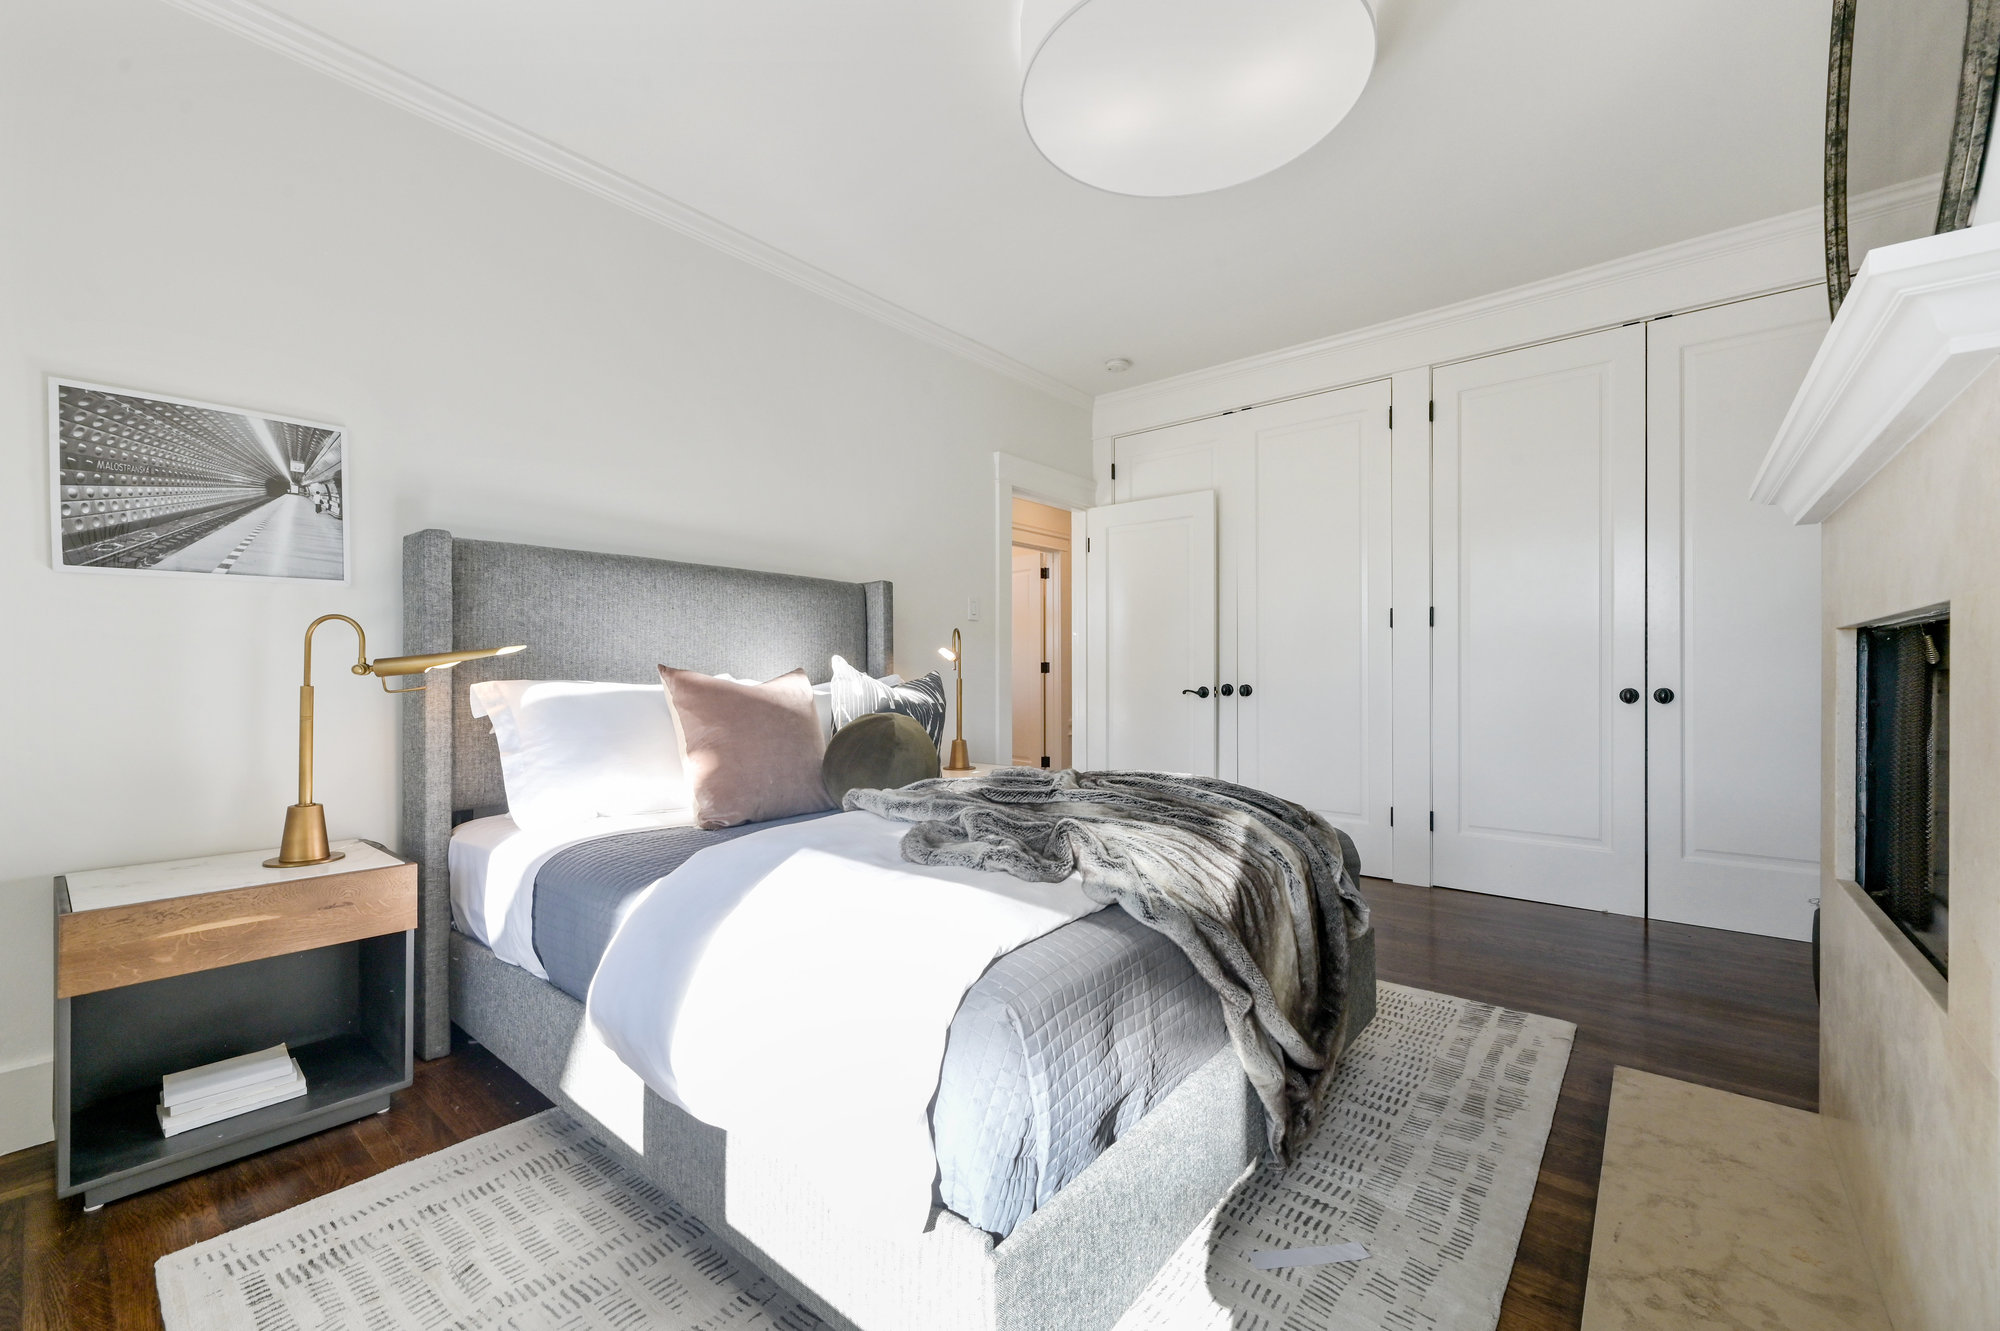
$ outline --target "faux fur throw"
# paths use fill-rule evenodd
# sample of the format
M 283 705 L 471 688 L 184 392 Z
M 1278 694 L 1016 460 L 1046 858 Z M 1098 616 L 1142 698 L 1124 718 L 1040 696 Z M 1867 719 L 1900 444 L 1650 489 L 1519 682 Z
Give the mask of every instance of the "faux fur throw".
M 1350 839 L 1312 812 L 1268 794 L 1220 780 L 1139 772 L 1085 772 L 1008 768 L 983 778 L 924 781 L 899 790 L 859 789 L 847 793 L 844 806 L 915 824 L 902 840 L 902 857 L 913 863 L 997 870 L 1031 882 L 1058 882 L 1077 872 L 1092 900 L 1113 903 L 1175 942 L 1218 996 L 1235 1051 L 1268 1114 L 1269 1146 L 1281 1160 L 1305 1136 L 1331 1075 L 1346 1023 L 1350 934 L 1365 930 L 1369 913 L 1352 874 L 1359 862 Z

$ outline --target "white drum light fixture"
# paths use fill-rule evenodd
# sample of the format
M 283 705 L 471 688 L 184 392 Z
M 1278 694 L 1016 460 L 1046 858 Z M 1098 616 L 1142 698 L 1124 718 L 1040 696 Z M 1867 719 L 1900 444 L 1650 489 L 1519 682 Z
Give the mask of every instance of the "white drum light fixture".
M 1374 18 L 1365 0 L 1022 0 L 1023 115 L 1030 137 L 1052 164 L 1075 179 L 1108 191 L 1154 198 L 1205 193 L 1256 179 L 1301 155 L 1331 131 L 1353 107 L 1371 74 L 1376 48 Z

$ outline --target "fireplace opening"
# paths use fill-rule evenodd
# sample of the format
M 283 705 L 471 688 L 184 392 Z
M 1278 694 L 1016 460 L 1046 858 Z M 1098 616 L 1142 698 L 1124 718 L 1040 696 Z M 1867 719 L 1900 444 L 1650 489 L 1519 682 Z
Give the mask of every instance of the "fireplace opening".
M 1929 611 L 1922 617 L 1865 628 L 1858 632 L 1858 668 L 1856 867 L 1859 884 L 1941 973 L 1948 973 L 1949 645 L 1949 615 Z

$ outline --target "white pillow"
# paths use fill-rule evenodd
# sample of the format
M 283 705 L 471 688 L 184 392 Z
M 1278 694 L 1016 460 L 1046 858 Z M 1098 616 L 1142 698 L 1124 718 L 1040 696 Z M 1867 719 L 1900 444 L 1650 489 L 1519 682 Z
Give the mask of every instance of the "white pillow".
M 469 691 L 472 714 L 490 719 L 498 747 L 510 816 L 521 829 L 543 829 L 597 817 L 673 811 L 692 807 L 692 792 L 683 771 L 673 717 L 662 686 L 570 681 L 501 680 L 476 682 Z

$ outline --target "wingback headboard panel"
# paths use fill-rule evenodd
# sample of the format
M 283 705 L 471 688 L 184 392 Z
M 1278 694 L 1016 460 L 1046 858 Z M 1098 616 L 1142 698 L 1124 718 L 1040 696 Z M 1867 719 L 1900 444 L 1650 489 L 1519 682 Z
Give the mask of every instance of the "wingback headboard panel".
M 877 676 L 891 669 L 893 606 L 889 582 L 849 583 L 612 554 L 456 538 L 435 528 L 405 537 L 405 654 L 523 643 L 525 652 L 471 663 L 429 677 L 430 690 L 405 710 L 403 829 L 404 852 L 420 862 L 418 1050 L 426 1058 L 449 1052 L 448 935 L 451 921 L 446 860 L 454 810 L 499 810 L 506 797 L 488 723 L 470 715 L 469 685 L 488 678 L 655 682 L 658 664 L 762 679 L 804 665 L 816 683 L 827 677 L 829 656 L 839 654 Z

